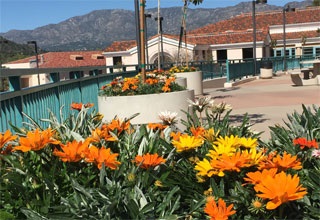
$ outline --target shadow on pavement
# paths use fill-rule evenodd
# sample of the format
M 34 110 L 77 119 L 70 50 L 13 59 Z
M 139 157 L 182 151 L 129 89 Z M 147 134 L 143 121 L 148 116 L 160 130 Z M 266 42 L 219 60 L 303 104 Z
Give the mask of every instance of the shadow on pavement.
M 247 116 L 249 120 L 249 121 L 251 124 L 255 124 L 262 123 L 268 120 L 270 120 L 265 118 L 264 119 L 264 114 L 248 114 Z M 230 122 L 235 123 L 242 123 L 245 115 L 243 114 L 238 114 L 234 115 L 231 115 L 229 116 Z

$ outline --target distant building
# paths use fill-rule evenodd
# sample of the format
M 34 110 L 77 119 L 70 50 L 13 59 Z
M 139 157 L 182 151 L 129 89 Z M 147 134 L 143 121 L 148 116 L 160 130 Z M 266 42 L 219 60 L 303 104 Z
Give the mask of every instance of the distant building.
M 48 68 L 61 68 L 76 67 L 105 66 L 106 62 L 104 56 L 102 55 L 102 51 L 73 51 L 71 52 L 51 52 L 40 54 L 38 56 L 38 62 L 40 77 L 40 84 L 44 84 L 49 82 L 49 74 L 41 72 L 41 69 Z M 36 56 L 30 57 L 10 62 L 2 65 L 6 68 L 13 68 L 17 69 L 24 68 L 36 68 Z M 22 76 L 21 81 L 22 87 L 26 87 L 38 85 L 38 78 L 36 74 L 29 76 Z M 60 74 L 60 80 L 64 80 L 69 79 L 73 76 L 74 72 L 61 71 Z M 90 71 L 85 72 L 79 73 L 84 76 L 89 75 Z
M 178 59 L 179 36 L 164 34 L 162 43 L 164 60 L 168 62 L 185 61 L 187 56 L 189 61 L 204 60 L 211 60 L 242 59 L 253 58 L 253 21 L 251 12 L 237 16 L 230 19 L 211 24 L 188 32 L 186 37 L 186 41 L 183 37 L 182 47 L 179 52 L 180 58 Z M 320 7 L 311 7 L 304 9 L 298 9 L 293 12 L 285 12 L 286 22 L 285 28 L 286 34 L 286 56 L 305 55 L 320 56 Z M 283 15 L 283 11 L 273 11 L 256 13 L 256 58 L 275 56 L 283 56 L 284 52 L 283 27 L 284 22 Z M 136 40 L 132 41 L 118 41 L 106 48 L 103 54 L 106 58 L 107 66 L 120 64 L 125 65 L 138 64 Z M 148 57 L 147 63 L 153 64 L 158 62 L 158 52 L 160 36 L 153 36 L 147 41 L 148 49 Z

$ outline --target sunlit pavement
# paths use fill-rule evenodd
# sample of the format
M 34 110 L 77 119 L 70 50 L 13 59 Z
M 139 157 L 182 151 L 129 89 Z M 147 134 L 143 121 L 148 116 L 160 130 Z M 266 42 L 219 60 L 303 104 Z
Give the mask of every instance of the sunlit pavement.
M 289 75 L 286 75 L 277 76 L 270 79 L 258 79 L 235 86 L 231 88 L 225 88 L 205 89 L 204 93 L 212 96 L 216 103 L 225 102 L 233 107 L 231 114 L 231 121 L 238 123 L 242 122 L 244 114 L 248 112 L 249 121 L 252 125 L 252 129 L 256 131 L 265 131 L 260 137 L 264 140 L 270 139 L 270 131 L 269 126 L 273 126 L 276 124 L 284 125 L 284 121 L 288 121 L 287 114 L 292 114 L 295 110 L 302 113 L 302 104 L 309 106 L 316 104 L 319 108 L 320 104 L 320 86 L 316 85 L 310 86 L 294 86 Z

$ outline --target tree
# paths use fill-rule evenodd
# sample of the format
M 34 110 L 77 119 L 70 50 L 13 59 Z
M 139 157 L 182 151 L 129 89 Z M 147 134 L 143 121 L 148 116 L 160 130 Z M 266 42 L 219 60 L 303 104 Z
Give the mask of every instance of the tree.
M 313 2 L 313 6 L 320 6 L 320 0 L 314 0 Z

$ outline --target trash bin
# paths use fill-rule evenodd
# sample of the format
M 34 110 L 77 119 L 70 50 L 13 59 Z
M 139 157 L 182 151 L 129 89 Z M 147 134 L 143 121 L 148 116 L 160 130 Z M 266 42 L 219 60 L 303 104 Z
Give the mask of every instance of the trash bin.
M 261 62 L 260 71 L 260 77 L 264 79 L 272 78 L 273 74 L 273 66 L 272 61 L 268 60 L 264 61 Z

